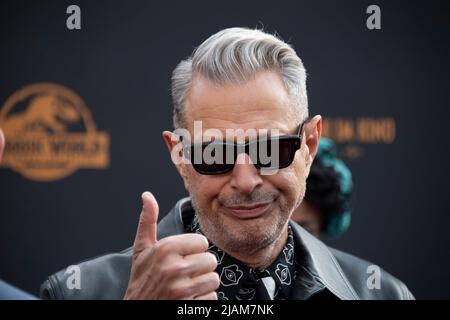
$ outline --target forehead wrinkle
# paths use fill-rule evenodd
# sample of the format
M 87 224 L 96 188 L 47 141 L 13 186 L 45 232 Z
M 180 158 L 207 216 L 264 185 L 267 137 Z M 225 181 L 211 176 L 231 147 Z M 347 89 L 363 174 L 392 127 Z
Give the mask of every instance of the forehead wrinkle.
M 274 101 L 267 100 L 257 101 L 259 102 L 254 101 L 247 103 L 242 101 L 234 103 L 217 103 L 213 104 L 207 103 L 201 103 L 194 105 L 191 103 L 187 103 L 187 110 L 190 111 L 186 113 L 192 117 L 199 113 L 203 113 L 207 116 L 211 114 L 216 114 L 222 118 L 226 119 L 234 116 L 239 115 L 238 119 L 242 119 L 242 114 L 247 114 L 252 115 L 254 114 L 259 115 L 262 113 L 266 113 L 281 112 L 286 115 L 286 112 L 282 112 L 284 108 L 288 107 L 290 110 L 290 106 L 286 106 L 285 103 L 279 103 L 278 105 L 274 105 Z
M 275 106 L 287 104 L 291 105 L 291 100 L 279 74 L 271 72 L 261 72 L 254 79 L 242 84 L 226 83 L 222 85 L 214 85 L 207 79 L 203 77 L 194 77 L 190 91 L 186 98 L 186 105 L 196 106 L 217 107 L 237 105 L 244 105 L 249 106 L 253 105 L 257 111 L 261 104 L 265 104 Z
M 200 112 L 195 112 L 198 110 L 191 110 L 194 112 L 188 112 L 187 124 L 190 128 L 194 121 L 202 121 L 203 127 L 218 128 L 218 127 L 231 128 L 241 127 L 261 128 L 265 128 L 269 129 L 274 128 L 283 129 L 289 131 L 298 125 L 294 122 L 295 118 L 288 112 L 278 112 L 274 114 L 273 110 L 262 108 L 249 109 L 245 107 L 240 108 L 229 108 L 226 110 L 208 110 L 204 109 Z M 257 124 L 252 126 L 248 124 Z

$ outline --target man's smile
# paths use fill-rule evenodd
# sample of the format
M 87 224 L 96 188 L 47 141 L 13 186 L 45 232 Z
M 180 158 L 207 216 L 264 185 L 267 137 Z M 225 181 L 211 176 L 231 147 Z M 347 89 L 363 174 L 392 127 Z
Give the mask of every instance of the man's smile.
M 240 219 L 253 219 L 258 218 L 268 212 L 271 207 L 272 207 L 273 201 L 269 202 L 268 202 L 245 205 L 233 206 L 229 206 L 223 207 L 234 216 Z

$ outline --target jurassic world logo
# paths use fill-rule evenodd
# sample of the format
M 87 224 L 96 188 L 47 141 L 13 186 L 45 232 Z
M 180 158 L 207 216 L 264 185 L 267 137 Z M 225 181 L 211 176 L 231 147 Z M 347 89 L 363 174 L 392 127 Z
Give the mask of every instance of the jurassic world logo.
M 79 96 L 74 92 L 60 85 L 48 83 L 39 83 L 24 87 L 9 97 L 0 111 L 0 126 L 6 135 L 6 146 L 1 166 L 6 167 L 18 172 L 27 178 L 38 181 L 51 181 L 64 178 L 81 168 L 100 169 L 109 167 L 109 134 L 102 132 L 98 132 L 89 110 Z

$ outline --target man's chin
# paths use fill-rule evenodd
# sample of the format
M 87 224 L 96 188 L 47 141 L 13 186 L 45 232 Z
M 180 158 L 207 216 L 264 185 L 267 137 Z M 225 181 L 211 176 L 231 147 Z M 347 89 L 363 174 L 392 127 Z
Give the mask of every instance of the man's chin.
M 269 235 L 253 234 L 246 232 L 247 233 L 237 235 L 237 234 L 228 237 L 225 242 L 223 246 L 223 250 L 227 251 L 236 252 L 245 252 L 250 255 L 269 246 L 275 242 L 275 239 Z
M 267 219 L 267 217 L 260 217 L 253 219 L 244 219 L 241 221 L 236 221 L 236 219 L 229 219 L 233 221 L 222 221 L 222 234 L 221 236 L 223 244 L 230 249 L 241 251 L 254 250 L 260 249 L 273 243 L 276 239 L 277 230 L 273 229 L 277 226 L 274 223 L 274 219 Z
M 216 215 L 214 218 L 205 216 L 205 220 L 200 217 L 200 222 L 205 236 L 220 248 L 226 251 L 238 251 L 251 252 L 256 251 L 270 245 L 277 240 L 282 230 L 278 230 L 281 223 L 280 218 L 280 213 L 273 206 L 261 214 L 250 218 L 248 217 L 242 218 L 238 215 L 231 214 L 226 208 L 221 208 L 215 211 Z

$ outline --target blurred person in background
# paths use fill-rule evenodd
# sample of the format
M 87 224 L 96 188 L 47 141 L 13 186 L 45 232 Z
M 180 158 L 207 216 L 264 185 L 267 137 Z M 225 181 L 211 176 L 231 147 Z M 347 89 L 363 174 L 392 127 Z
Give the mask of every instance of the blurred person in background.
M 322 235 L 332 238 L 336 238 L 340 236 L 347 230 L 350 225 L 351 219 L 351 208 L 350 201 L 353 189 L 352 175 L 349 169 L 341 159 L 337 158 L 337 152 L 335 143 L 331 139 L 322 137 L 320 141 L 317 154 L 313 162 L 307 181 L 305 196 L 299 207 L 295 209 L 291 219 L 299 224 L 305 229 L 318 238 Z

